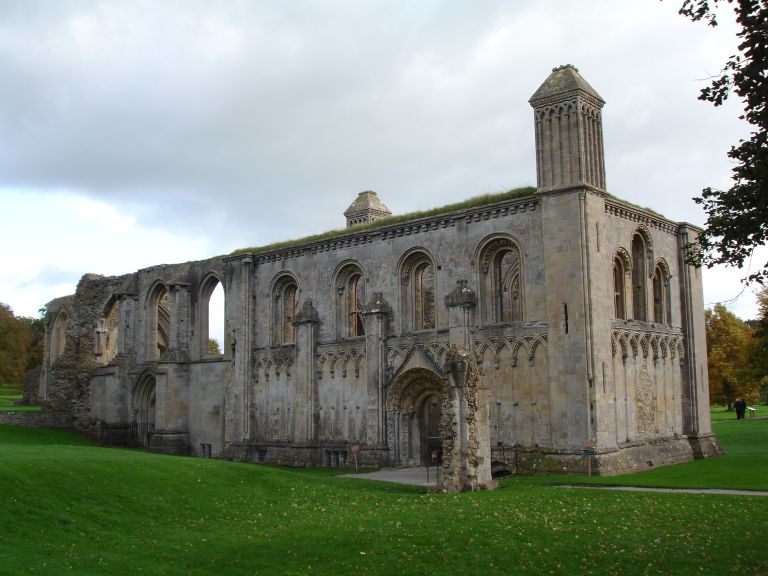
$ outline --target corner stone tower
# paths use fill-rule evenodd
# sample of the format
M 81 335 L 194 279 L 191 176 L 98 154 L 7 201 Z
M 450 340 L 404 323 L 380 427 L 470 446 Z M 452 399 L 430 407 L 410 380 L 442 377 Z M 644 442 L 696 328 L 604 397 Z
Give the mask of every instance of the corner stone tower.
M 360 192 L 355 200 L 344 213 L 347 221 L 347 228 L 359 224 L 367 223 L 391 216 L 391 212 L 378 197 L 376 192 L 372 191 Z
M 537 164 L 537 184 L 539 191 L 545 192 L 583 186 L 599 191 L 606 191 L 601 111 L 605 102 L 571 64 L 554 68 L 550 75 L 528 101 L 534 109 Z

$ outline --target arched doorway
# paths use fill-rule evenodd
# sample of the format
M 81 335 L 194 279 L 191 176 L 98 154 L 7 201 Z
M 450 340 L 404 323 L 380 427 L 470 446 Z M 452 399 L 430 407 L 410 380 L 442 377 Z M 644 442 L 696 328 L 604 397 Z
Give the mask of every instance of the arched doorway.
M 134 416 L 135 432 L 134 436 L 136 445 L 142 447 L 149 447 L 155 430 L 156 408 L 156 380 L 153 374 L 146 374 L 139 379 L 134 397 Z
M 390 460 L 393 464 L 406 465 L 433 465 L 439 462 L 442 452 L 440 429 L 443 378 L 431 370 L 423 368 L 413 368 L 398 376 L 392 385 L 387 396 L 387 434 L 390 450 Z

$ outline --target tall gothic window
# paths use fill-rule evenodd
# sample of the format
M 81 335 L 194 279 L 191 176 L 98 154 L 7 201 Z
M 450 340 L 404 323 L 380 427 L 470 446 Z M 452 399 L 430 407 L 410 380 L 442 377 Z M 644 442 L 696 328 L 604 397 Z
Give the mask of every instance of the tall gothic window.
M 652 281 L 654 310 L 653 319 L 655 323 L 671 325 L 671 299 L 669 282 L 670 275 L 664 263 L 660 262 L 655 268 Z
M 203 281 L 198 302 L 199 328 L 199 343 L 201 357 L 226 354 L 225 313 L 225 294 L 223 285 L 215 274 L 211 274 Z
M 297 314 L 299 305 L 299 291 L 295 280 L 290 276 L 285 275 L 275 283 L 273 290 L 273 345 L 295 344 L 295 327 L 293 323 Z
M 431 258 L 424 252 L 417 252 L 412 254 L 406 259 L 401 268 L 401 279 L 402 283 L 401 318 L 404 330 L 420 331 L 434 329 L 437 325 L 435 266 Z
M 435 278 L 433 265 L 429 262 L 423 262 L 417 266 L 414 275 L 414 295 L 415 329 L 420 330 L 435 329 Z
M 365 335 L 362 313 L 362 309 L 365 303 L 365 280 L 360 267 L 355 264 L 348 264 L 342 268 L 336 277 L 337 297 L 336 310 L 337 337 L 342 338 L 356 337 Z
M 148 354 L 151 359 L 158 359 L 169 348 L 170 342 L 170 331 L 171 301 L 170 294 L 164 285 L 160 284 L 154 288 L 148 301 L 148 307 L 149 347 Z
M 633 266 L 632 271 L 633 293 L 633 319 L 647 322 L 647 263 L 648 255 L 646 242 L 641 234 L 634 234 L 632 241 L 632 262 Z
M 361 274 L 355 274 L 350 277 L 347 289 L 347 305 L 346 303 L 348 332 L 350 336 L 360 336 L 364 335 L 364 329 L 361 312 L 365 300 L 364 289 L 364 283 Z
M 118 348 L 120 305 L 120 301 L 115 299 L 105 317 L 104 326 L 104 341 L 103 361 L 106 365 L 113 360 L 117 354 Z
M 486 242 L 479 254 L 479 283 L 481 295 L 481 313 L 484 324 L 495 324 L 523 321 L 523 289 L 520 251 L 516 244 L 508 237 L 499 237 Z
M 51 330 L 49 348 L 49 355 L 50 363 L 52 363 L 64 354 L 66 343 L 66 333 L 69 322 L 69 318 L 66 312 L 62 311 L 57 315 Z
M 615 312 L 614 317 L 622 319 L 626 319 L 625 294 L 625 274 L 624 265 L 620 258 L 616 257 L 614 260 L 613 273 L 614 307 Z

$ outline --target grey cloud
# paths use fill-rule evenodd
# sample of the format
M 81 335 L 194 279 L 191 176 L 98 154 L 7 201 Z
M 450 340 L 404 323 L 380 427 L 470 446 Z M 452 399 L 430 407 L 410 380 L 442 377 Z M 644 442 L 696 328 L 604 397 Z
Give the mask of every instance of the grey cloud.
M 692 194 L 690 171 L 714 178 L 718 167 L 702 159 L 701 145 L 681 132 L 696 122 L 699 111 L 685 111 L 687 120 L 668 136 L 659 136 L 680 112 L 674 99 L 667 100 L 657 84 L 679 73 L 665 63 L 665 45 L 648 43 L 648 30 L 621 21 L 623 10 L 638 11 L 643 2 L 587 4 L 578 15 L 570 2 L 477 2 L 469 10 L 463 2 L 312 2 L 280 3 L 146 2 L 6 2 L 0 5 L 0 77 L 5 78 L 0 96 L 0 187 L 37 189 L 68 188 L 119 205 L 148 226 L 220 236 L 222 247 L 237 241 L 256 244 L 342 226 L 341 212 L 358 191 L 373 187 L 396 213 L 441 204 L 472 195 L 535 182 L 532 118 L 527 99 L 553 66 L 573 61 L 609 102 L 605 114 L 609 185 L 614 193 L 667 212 L 673 218 L 693 220 Z M 588 21 L 614 16 L 616 26 L 586 35 L 570 28 Z M 660 9 L 643 6 L 669 28 Z M 645 101 L 636 94 L 650 84 L 651 95 Z M 666 201 L 673 189 L 680 199 Z

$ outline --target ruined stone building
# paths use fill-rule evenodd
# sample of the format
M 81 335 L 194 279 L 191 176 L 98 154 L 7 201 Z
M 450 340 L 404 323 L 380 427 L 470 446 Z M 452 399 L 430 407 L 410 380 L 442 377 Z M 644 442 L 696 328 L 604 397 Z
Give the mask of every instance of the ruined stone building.
M 526 472 L 584 470 L 583 448 L 595 450 L 594 467 L 604 475 L 717 454 L 710 426 L 701 272 L 684 261 L 684 246 L 696 238 L 698 229 L 616 199 L 606 192 L 601 111 L 605 102 L 572 66 L 557 67 L 531 98 L 536 138 L 537 186 L 409 217 L 392 217 L 375 192 L 361 192 L 346 212 L 348 230 L 266 249 L 248 249 L 202 261 L 159 265 L 119 277 L 83 276 L 75 294 L 48 303 L 47 346 L 39 393 L 51 406 L 70 409 L 79 427 L 102 433 L 127 422 L 144 431 L 134 441 L 156 451 L 300 465 L 350 465 L 352 454 L 367 466 L 426 463 L 443 438 L 440 424 L 447 355 L 451 349 L 470 350 L 480 371 L 482 456 Z M 226 334 L 221 355 L 209 353 L 208 301 L 217 284 L 224 286 Z

